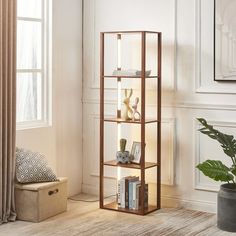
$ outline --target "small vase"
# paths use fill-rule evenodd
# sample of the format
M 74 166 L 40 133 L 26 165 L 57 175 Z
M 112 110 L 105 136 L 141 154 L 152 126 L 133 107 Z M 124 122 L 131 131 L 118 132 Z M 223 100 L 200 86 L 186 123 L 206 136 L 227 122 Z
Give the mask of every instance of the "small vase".
M 236 232 L 236 184 L 225 184 L 221 185 L 220 190 L 218 193 L 218 197 L 217 218 L 217 227 L 222 230 L 230 232 Z
M 122 151 L 124 152 L 120 151 L 117 151 L 116 156 L 117 162 L 124 164 L 128 163 L 130 162 L 130 158 L 129 151 Z

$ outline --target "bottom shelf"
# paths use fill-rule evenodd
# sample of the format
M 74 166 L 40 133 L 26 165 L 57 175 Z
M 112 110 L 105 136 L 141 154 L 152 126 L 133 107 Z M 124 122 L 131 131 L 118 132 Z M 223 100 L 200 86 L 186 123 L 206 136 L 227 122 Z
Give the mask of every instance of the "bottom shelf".
M 103 209 L 105 209 L 117 211 L 126 213 L 130 213 L 134 214 L 143 215 L 141 209 L 137 210 L 134 210 L 126 208 L 119 208 L 117 202 L 111 202 L 113 203 L 105 204 L 103 207 Z M 157 210 L 159 209 L 155 206 L 149 205 L 144 211 L 144 215 L 148 214 Z

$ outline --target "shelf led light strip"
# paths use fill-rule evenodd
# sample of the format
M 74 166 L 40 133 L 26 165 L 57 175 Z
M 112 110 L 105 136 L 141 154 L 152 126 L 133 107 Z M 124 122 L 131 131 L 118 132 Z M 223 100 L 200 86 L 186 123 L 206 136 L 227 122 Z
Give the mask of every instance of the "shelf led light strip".
M 121 118 L 121 79 L 119 76 L 117 79 L 117 118 Z M 121 70 L 121 34 L 118 34 L 117 37 L 117 70 Z
M 121 79 L 119 76 L 117 79 L 117 118 L 121 118 Z M 117 69 L 120 70 L 121 70 L 121 34 L 117 34 Z M 118 123 L 117 132 L 117 145 L 118 151 L 120 149 L 120 145 L 121 131 L 121 125 L 122 124 Z M 121 169 L 119 166 L 117 169 L 117 180 L 120 180 L 121 176 Z
M 119 71 L 121 68 L 121 34 L 118 34 L 117 37 L 117 67 Z

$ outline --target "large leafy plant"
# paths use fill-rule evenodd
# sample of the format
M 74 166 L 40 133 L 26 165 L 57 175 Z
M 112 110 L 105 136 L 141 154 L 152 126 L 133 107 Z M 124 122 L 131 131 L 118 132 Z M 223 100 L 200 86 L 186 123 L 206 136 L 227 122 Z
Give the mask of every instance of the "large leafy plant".
M 219 142 L 224 152 L 232 161 L 232 166 L 228 167 L 218 160 L 207 160 L 204 162 L 199 164 L 197 167 L 203 174 L 216 181 L 220 181 L 225 182 L 231 183 L 230 182 L 235 184 L 234 180 L 236 176 L 236 140 L 235 140 L 233 135 L 231 135 L 225 134 L 215 129 L 214 128 L 213 126 L 208 124 L 206 120 L 202 118 L 198 118 L 198 120 L 202 125 L 203 126 L 199 131 L 204 134 L 213 139 L 214 139 Z

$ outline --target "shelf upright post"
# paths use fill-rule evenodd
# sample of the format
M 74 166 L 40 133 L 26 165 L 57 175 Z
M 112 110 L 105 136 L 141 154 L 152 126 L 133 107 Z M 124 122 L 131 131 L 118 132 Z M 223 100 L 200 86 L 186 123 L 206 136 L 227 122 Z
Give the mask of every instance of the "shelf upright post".
M 100 33 L 100 44 L 101 42 L 100 49 L 100 197 L 100 208 L 103 208 L 104 206 L 104 33 Z
M 145 92 L 146 88 L 145 84 L 146 80 L 145 76 L 146 66 L 146 32 L 141 32 L 141 58 L 141 164 L 140 162 L 141 166 L 141 214 L 144 215 L 145 213 L 144 205 L 145 187 Z
M 162 77 L 161 79 L 162 71 L 162 66 L 161 62 L 162 52 L 162 34 L 160 31 L 158 34 L 158 43 L 157 47 L 158 53 L 157 51 L 158 58 L 157 71 L 158 69 L 157 87 L 158 85 L 157 92 L 157 121 L 158 119 L 157 126 L 157 164 L 158 162 L 157 171 L 157 208 L 160 209 L 161 207 L 161 85 L 162 87 L 161 83 Z
M 121 77 L 117 77 L 117 98 L 118 102 L 117 109 L 117 118 L 121 118 Z M 121 34 L 117 34 L 117 70 L 121 70 Z
M 117 119 L 121 119 L 121 77 L 117 77 Z M 121 70 L 121 34 L 117 34 L 117 70 Z M 121 123 L 117 123 L 117 149 L 118 151 L 120 147 L 121 131 Z M 121 177 L 121 169 L 119 166 L 117 169 L 117 190 L 118 188 L 118 184 Z

